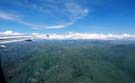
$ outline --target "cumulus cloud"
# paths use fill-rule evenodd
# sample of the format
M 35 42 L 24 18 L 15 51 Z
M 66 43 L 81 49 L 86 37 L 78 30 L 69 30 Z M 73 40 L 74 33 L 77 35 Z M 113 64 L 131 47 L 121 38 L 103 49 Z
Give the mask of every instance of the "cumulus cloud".
M 49 38 L 45 36 L 48 34 L 46 34 L 32 33 L 33 36 L 40 39 L 87 39 L 102 40 L 109 40 L 124 39 L 135 39 L 135 35 L 123 34 L 116 35 L 114 34 L 100 34 L 92 33 L 94 34 L 86 33 L 78 33 L 70 32 L 66 34 L 50 34 L 50 37 Z
M 0 32 L 1 37 L 2 36 L 13 35 L 24 35 L 22 33 L 14 32 L 10 30 L 4 32 Z
M 114 34 L 104 34 L 90 33 L 83 33 L 71 32 L 63 34 L 57 34 L 55 33 L 49 34 L 49 38 L 47 36 L 48 34 L 33 33 L 28 34 L 20 33 L 9 30 L 8 31 L 0 32 L 1 37 L 2 36 L 13 35 L 28 35 L 34 37 L 32 38 L 40 39 L 54 39 L 63 40 L 74 39 L 72 40 L 79 39 L 84 39 L 99 40 L 118 40 L 116 39 L 121 40 L 122 38 L 122 40 L 124 39 L 127 40 L 125 39 L 130 40 L 134 40 L 135 39 L 135 35 L 125 34 L 116 34 L 118 35 Z
M 126 40 L 131 40 L 135 39 L 135 35 L 125 34 L 116 34 L 118 35 L 114 34 L 104 34 L 90 33 L 83 33 L 71 32 L 63 34 L 57 34 L 55 33 L 49 34 L 49 38 L 47 36 L 48 34 L 33 33 L 28 34 L 20 33 L 9 30 L 8 31 L 0 32 L 0 36 L 16 35 L 28 35 L 34 37 L 32 38 L 40 39 L 54 39 L 63 40 L 74 39 L 72 40 L 77 39 L 84 39 L 99 40 L 118 40 L 116 39 L 120 40 L 123 39 L 121 40 L 126 39 L 124 40 L 128 39 Z

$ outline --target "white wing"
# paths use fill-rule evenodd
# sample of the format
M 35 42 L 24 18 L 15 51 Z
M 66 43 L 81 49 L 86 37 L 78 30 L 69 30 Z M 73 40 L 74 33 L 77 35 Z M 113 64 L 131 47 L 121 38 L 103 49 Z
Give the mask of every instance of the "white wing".
M 24 41 L 32 41 L 32 36 L 3 36 L 5 37 L 0 37 L 0 47 L 4 47 L 3 43 L 4 44 L 13 42 Z

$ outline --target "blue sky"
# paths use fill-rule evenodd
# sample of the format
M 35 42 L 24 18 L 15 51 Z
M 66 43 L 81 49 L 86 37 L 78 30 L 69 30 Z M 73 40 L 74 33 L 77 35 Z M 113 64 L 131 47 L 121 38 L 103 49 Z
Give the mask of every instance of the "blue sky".
M 17 32 L 24 33 L 66 33 L 70 32 L 87 33 L 94 33 L 113 34 L 121 34 L 125 33 L 130 34 L 134 34 L 135 32 L 135 1 L 133 0 L 11 0 L 0 0 L 0 32 L 10 30 Z

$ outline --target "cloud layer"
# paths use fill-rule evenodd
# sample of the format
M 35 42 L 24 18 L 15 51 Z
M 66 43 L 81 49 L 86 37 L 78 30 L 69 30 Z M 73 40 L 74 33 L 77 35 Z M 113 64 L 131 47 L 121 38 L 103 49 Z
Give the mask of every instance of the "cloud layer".
M 62 40 L 65 39 L 63 40 L 74 39 L 72 40 L 77 39 L 87 39 L 102 40 L 134 40 L 135 39 L 135 35 L 125 34 L 118 34 L 120 35 L 112 34 L 100 34 L 92 33 L 94 34 L 86 33 L 78 33 L 70 32 L 66 34 L 54 34 L 56 33 L 52 34 L 49 34 L 49 38 L 46 36 L 48 34 L 31 33 L 32 34 L 28 34 L 34 37 L 33 38 L 42 39 L 55 39 Z M 0 35 L 6 36 L 7 35 L 24 35 L 26 34 L 10 31 L 6 31 L 4 32 L 0 32 Z
M 135 39 L 135 35 L 123 34 L 116 35 L 114 34 L 100 34 L 92 33 L 94 34 L 86 33 L 78 33 L 70 32 L 66 34 L 50 34 L 49 40 L 50 39 L 87 39 L 102 40 L 109 40 L 124 39 Z M 46 34 L 43 34 L 33 33 L 31 34 L 38 38 L 43 39 L 48 39 L 46 36 Z

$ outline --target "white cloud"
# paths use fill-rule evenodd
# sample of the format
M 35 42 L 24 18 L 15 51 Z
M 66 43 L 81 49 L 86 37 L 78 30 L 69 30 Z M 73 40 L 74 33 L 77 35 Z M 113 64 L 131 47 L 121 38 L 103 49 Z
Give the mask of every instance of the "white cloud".
M 22 24 L 23 24 L 32 28 L 33 29 L 55 29 L 64 28 L 73 24 L 73 22 L 69 22 L 64 24 L 56 25 L 48 25 L 50 26 L 46 25 L 33 24 L 22 20 L 14 17 L 14 16 L 9 14 L 0 12 L 0 18 L 7 20 L 17 21 L 15 22 Z
M 80 5 L 74 2 L 72 2 L 64 4 L 66 5 L 67 9 L 70 14 L 71 19 L 75 21 L 75 20 L 84 16 L 87 15 L 88 11 L 89 13 L 88 9 L 84 8 Z
M 33 27 L 31 28 L 36 29 L 55 29 L 64 28 L 74 24 L 77 20 L 87 15 L 89 11 L 88 9 L 84 7 L 80 4 L 77 3 L 77 2 L 70 0 L 66 1 L 68 0 L 58 1 L 52 0 L 48 0 L 46 5 L 41 4 L 44 3 L 46 3 L 46 1 L 42 1 L 42 3 L 38 4 L 36 3 L 32 5 L 31 4 L 31 8 L 38 10 L 38 11 L 42 11 L 42 13 L 47 12 L 45 11 L 50 11 L 52 15 L 53 13 L 54 17 L 55 15 L 59 18 L 60 16 L 60 18 L 64 16 L 64 18 L 68 19 L 69 21 L 63 24 L 55 25 L 48 26 L 44 25 L 33 25 Z
M 57 40 L 66 39 L 64 40 L 71 39 L 87 39 L 102 40 L 117 40 L 115 39 L 122 40 L 120 39 L 124 40 L 123 39 L 127 40 L 131 40 L 135 39 L 135 35 L 125 34 L 116 34 L 118 35 L 114 34 L 104 34 L 90 33 L 82 33 L 68 32 L 70 33 L 62 34 L 57 34 L 55 33 L 49 34 L 49 38 L 46 36 L 48 34 L 33 33 L 28 34 L 34 37 L 32 38 L 42 39 L 59 39 Z M 10 30 L 4 32 L 0 32 L 1 37 L 2 36 L 13 35 L 27 35 L 27 34 L 15 32 Z
M 32 33 L 34 34 L 31 34 L 37 38 L 42 39 L 93 39 L 104 40 L 108 40 L 123 39 L 135 39 L 135 35 L 123 34 L 116 35 L 114 34 L 100 34 L 92 33 L 94 34 L 86 33 L 78 33 L 70 32 L 67 34 L 50 34 L 50 37 L 48 38 L 45 36 L 48 34 L 46 34 Z
M 56 18 L 60 18 L 61 21 L 66 23 L 59 24 L 57 25 L 49 25 L 51 26 L 46 25 L 42 25 L 29 23 L 25 21 L 19 20 L 17 20 L 18 22 L 28 26 L 32 27 L 32 29 L 55 29 L 64 28 L 74 24 L 77 20 L 87 15 L 89 11 L 86 7 L 82 7 L 85 6 L 80 3 L 77 3 L 80 1 L 68 0 L 61 0 L 63 1 L 59 0 L 58 1 L 54 0 L 40 0 L 42 1 L 37 1 L 41 3 L 39 3 L 28 1 L 24 4 L 22 5 L 24 6 L 30 8 L 28 9 L 36 10 L 38 12 L 42 13 L 43 15 L 48 13 L 54 16 L 52 19 L 51 17 L 49 18 L 53 20 L 53 21 L 55 20 L 57 24 L 57 20 L 53 19 L 56 17 Z M 32 3 L 28 5 L 25 5 L 29 3 Z M 61 18 L 64 18 L 65 19 L 61 19 Z M 82 2 L 84 2 L 83 0 Z
M 59 25 L 53 25 L 49 26 L 39 25 L 31 25 L 32 27 L 32 29 L 57 29 L 64 28 L 73 24 L 74 23 L 70 22 L 68 23 L 67 23 Z
M 6 13 L 0 12 L 0 17 L 1 19 L 10 20 L 14 20 L 14 17 L 13 16 Z
M 1 37 L 2 36 L 13 35 L 24 35 L 22 33 L 14 32 L 10 30 L 4 32 L 0 32 Z
M 89 11 L 85 6 L 80 3 L 77 3 L 80 1 L 68 0 L 62 0 L 64 1 L 59 0 L 61 1 L 57 0 L 59 1 L 53 0 L 45 0 L 47 1 L 42 0 L 37 2 L 41 2 L 40 3 L 28 1 L 26 1 L 23 3 L 22 4 L 23 0 L 20 4 L 23 8 L 23 6 L 29 9 L 36 10 L 36 11 L 41 13 L 41 16 L 42 14 L 44 19 L 44 15 L 46 15 L 49 10 L 49 14 L 52 14 L 54 17 L 48 17 L 51 19 L 56 21 L 56 23 L 58 23 L 57 20 L 55 20 L 55 16 L 57 18 L 58 18 L 62 21 L 60 22 L 64 22 L 65 23 L 60 23 L 55 25 L 44 25 L 46 23 L 42 22 L 43 24 L 43 25 L 39 24 L 35 24 L 30 22 L 25 21 L 27 20 L 26 18 L 27 17 L 32 16 L 30 15 L 22 15 L 20 16 L 25 16 L 26 20 L 23 20 L 17 17 L 19 15 L 15 15 L 8 12 L 4 12 L 0 11 L 0 18 L 7 20 L 10 20 L 15 22 L 18 23 L 31 27 L 33 29 L 58 29 L 67 27 L 74 24 L 77 20 L 87 15 Z M 37 18 L 39 17 L 35 17 L 33 18 Z M 65 19 L 60 19 L 62 18 L 63 18 Z M 82 2 L 84 2 L 83 0 Z

